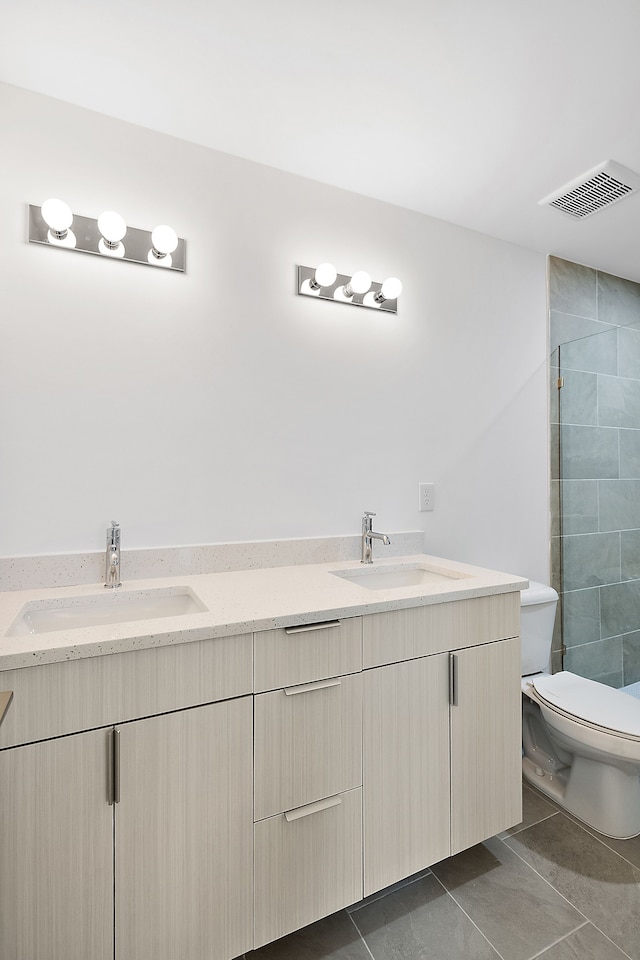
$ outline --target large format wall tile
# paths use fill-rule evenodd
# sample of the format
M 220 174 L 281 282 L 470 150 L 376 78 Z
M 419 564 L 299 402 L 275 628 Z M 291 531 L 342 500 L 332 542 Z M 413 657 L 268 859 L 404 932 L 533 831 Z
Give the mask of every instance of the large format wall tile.
M 598 318 L 597 307 L 597 274 L 595 270 L 587 267 L 554 257 L 550 257 L 549 286 L 549 303 L 550 309 L 594 319 Z
M 569 591 L 620 582 L 620 537 L 618 533 L 599 533 L 563 537 L 563 591 Z
M 640 424 L 638 424 L 638 429 L 619 429 L 619 438 L 620 470 L 620 476 L 624 478 L 640 478 Z
M 618 453 L 618 440 L 617 431 L 609 428 L 572 425 L 561 426 L 561 479 L 582 479 L 617 478 L 619 474 Z
M 605 639 L 596 642 L 567 647 L 564 660 L 564 668 L 571 672 L 616 688 L 620 687 L 623 682 L 622 638 L 618 636 Z
M 640 528 L 640 480 L 634 479 L 599 480 L 599 526 L 601 531 L 622 530 L 631 530 Z
M 602 636 L 619 636 L 637 631 L 640 627 L 640 581 L 636 580 L 605 586 L 600 589 L 601 621 L 601 628 Z
M 626 279 L 599 272 L 597 276 L 597 291 L 598 309 L 597 316 L 600 321 L 614 323 L 619 326 L 624 326 L 637 323 L 640 317 L 640 284 Z
M 628 530 L 621 533 L 621 578 L 623 581 L 640 579 L 640 530 Z
M 564 593 L 562 603 L 564 625 L 563 638 L 566 646 L 575 646 L 586 643 L 591 643 L 601 639 L 600 626 L 600 588 L 593 588 Z
M 605 426 L 623 428 L 638 428 L 640 424 L 640 381 L 607 376 L 598 375 L 598 416 L 600 426 Z
M 567 535 L 598 532 L 599 528 L 598 515 L 598 480 L 563 480 L 561 486 L 562 532 Z
M 598 404 L 597 383 L 598 379 L 596 374 L 573 371 L 563 372 L 564 384 L 560 392 L 560 419 L 563 424 L 598 425 Z
M 622 327 L 617 330 L 618 348 L 618 367 L 617 372 L 619 376 L 624 377 L 632 378 L 640 380 L 640 329 L 637 324 L 632 327 Z M 605 373 L 610 371 L 603 370 L 599 372 Z
M 625 685 L 640 681 L 640 630 L 624 635 L 622 639 L 623 645 L 623 680 Z M 638 842 L 638 851 L 640 856 L 640 839 Z
M 618 327 L 607 327 L 603 328 L 603 324 L 590 322 L 589 336 L 581 333 L 578 339 L 573 339 L 569 342 L 562 342 L 559 347 L 559 363 L 562 376 L 569 370 L 588 371 L 595 373 L 614 375 L 618 374 Z

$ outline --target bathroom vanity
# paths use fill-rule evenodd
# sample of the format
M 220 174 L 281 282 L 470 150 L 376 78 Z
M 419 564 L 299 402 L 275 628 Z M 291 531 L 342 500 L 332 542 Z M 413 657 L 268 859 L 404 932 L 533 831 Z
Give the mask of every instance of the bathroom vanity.
M 521 818 L 519 598 L 524 579 L 420 556 L 377 566 L 376 571 L 438 568 L 444 575 L 407 584 L 391 577 L 380 588 L 363 587 L 357 563 L 325 564 L 182 578 L 178 588 L 195 591 L 203 609 L 154 621 L 132 621 L 28 634 L 12 633 L 26 606 L 40 603 L 44 591 L 2 594 L 0 606 L 0 690 L 14 693 L 0 726 L 0 957 L 17 960 L 228 960 L 308 924 L 513 825 Z M 90 605 L 97 587 L 48 591 Z M 154 592 L 159 580 L 135 588 Z

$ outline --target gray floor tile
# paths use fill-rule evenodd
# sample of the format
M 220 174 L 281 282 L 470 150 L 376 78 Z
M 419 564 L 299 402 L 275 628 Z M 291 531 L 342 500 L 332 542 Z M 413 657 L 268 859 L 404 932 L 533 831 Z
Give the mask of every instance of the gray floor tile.
M 351 916 L 365 940 L 375 960 L 478 960 L 500 960 L 496 952 L 431 874 L 373 903 L 353 912 Z
M 526 828 L 550 816 L 554 815 L 558 812 L 558 808 L 548 800 L 544 798 L 540 792 L 531 788 L 526 781 L 523 781 L 522 795 L 523 803 L 523 818 L 521 822 L 508 830 L 500 834 L 501 838 L 517 833 Z
M 341 911 L 245 955 L 246 960 L 372 960 L 364 943 L 346 911 Z
M 583 924 L 585 918 L 509 849 L 502 840 L 494 838 L 433 867 L 433 871 L 453 897 L 505 960 L 527 960 Z M 516 838 L 526 834 L 534 827 L 515 835 Z
M 568 812 L 564 812 L 565 816 L 574 821 L 583 829 L 624 858 L 637 868 L 640 869 L 640 836 L 635 837 L 627 840 L 611 838 L 599 833 L 594 829 L 584 824 Z
M 626 955 L 598 930 L 592 924 L 588 923 L 581 928 L 550 948 L 542 954 L 535 960 L 625 960 Z
M 503 840 L 506 844 L 526 860 L 597 927 L 634 960 L 640 960 L 640 869 L 633 866 L 564 814 L 558 814 Z
M 346 908 L 349 913 L 359 909 L 366 905 L 382 898 L 398 890 L 407 884 L 425 876 L 432 871 L 428 868 L 419 872 L 378 891 Z

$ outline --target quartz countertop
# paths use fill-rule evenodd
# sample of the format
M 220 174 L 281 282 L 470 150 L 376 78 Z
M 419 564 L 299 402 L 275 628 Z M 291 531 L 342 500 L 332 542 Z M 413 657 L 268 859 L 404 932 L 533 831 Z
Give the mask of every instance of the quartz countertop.
M 422 554 L 375 561 L 369 570 L 384 574 L 406 564 L 425 567 L 444 576 L 438 582 L 372 590 L 334 573 L 364 572 L 359 561 L 336 562 L 126 581 L 116 591 L 122 598 L 130 592 L 153 595 L 160 591 L 189 590 L 202 602 L 205 611 L 158 618 L 11 635 L 26 603 L 39 605 L 48 600 L 73 601 L 82 606 L 104 601 L 106 592 L 102 584 L 94 584 L 0 593 L 0 670 L 16 669 L 39 664 L 125 652 L 140 649 L 330 620 L 526 589 L 528 582 L 524 578 Z

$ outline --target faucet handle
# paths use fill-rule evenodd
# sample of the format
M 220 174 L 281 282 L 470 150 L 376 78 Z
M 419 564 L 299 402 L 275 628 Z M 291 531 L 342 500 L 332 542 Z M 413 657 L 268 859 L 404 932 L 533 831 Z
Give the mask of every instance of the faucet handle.
M 363 516 L 364 517 L 371 517 L 376 516 L 376 513 L 371 511 L 364 511 Z
M 112 520 L 111 523 L 112 530 L 113 529 L 115 529 L 119 527 L 120 526 L 118 522 Z

